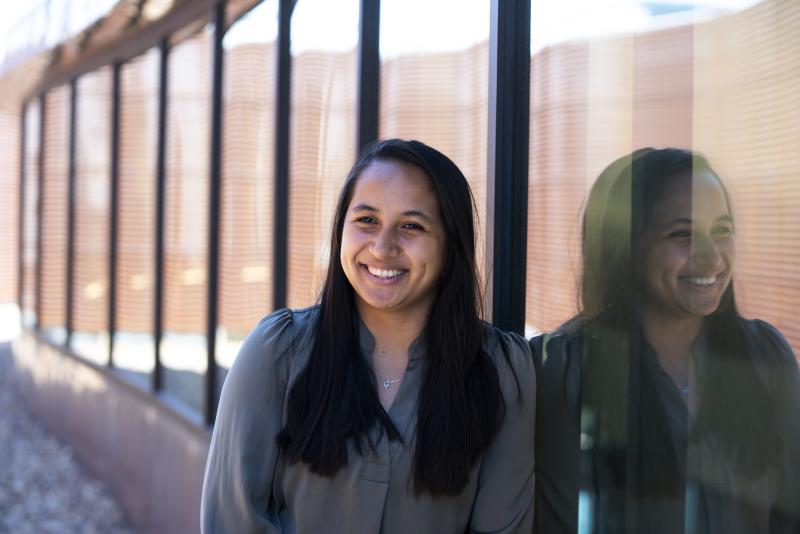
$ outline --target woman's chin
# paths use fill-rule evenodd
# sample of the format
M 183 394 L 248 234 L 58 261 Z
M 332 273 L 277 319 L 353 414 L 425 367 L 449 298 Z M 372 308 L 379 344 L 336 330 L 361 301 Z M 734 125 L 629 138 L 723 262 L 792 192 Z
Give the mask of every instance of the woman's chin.
M 698 299 L 693 299 L 686 303 L 685 309 L 690 315 L 698 317 L 707 317 L 715 313 L 719 307 L 721 298 L 717 297 L 718 298 Z

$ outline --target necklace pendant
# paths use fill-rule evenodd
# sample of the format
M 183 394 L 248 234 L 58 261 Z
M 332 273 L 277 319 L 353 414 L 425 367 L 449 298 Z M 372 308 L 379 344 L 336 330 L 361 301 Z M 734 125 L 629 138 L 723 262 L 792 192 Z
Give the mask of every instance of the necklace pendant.
M 389 389 L 393 383 L 398 382 L 399 382 L 399 379 L 386 379 L 384 380 L 383 381 L 383 385 L 384 389 Z

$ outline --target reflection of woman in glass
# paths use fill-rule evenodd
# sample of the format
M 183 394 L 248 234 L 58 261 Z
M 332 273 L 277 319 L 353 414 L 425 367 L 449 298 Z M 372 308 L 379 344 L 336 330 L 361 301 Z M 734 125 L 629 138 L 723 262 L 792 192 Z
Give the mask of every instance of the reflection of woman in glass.
M 375 144 L 352 169 L 339 198 L 332 235 L 328 272 L 319 305 L 305 310 L 277 310 L 261 322 L 248 337 L 225 382 L 205 477 L 202 510 L 203 531 L 207 533 L 291 532 L 318 533 L 531 532 L 533 518 L 533 428 L 535 385 L 532 359 L 525 339 L 501 332 L 479 320 L 472 197 L 465 177 L 447 157 L 422 143 L 391 140 Z
M 531 340 L 538 367 L 536 532 L 750 533 L 797 532 L 800 503 L 800 383 L 795 356 L 781 334 L 765 322 L 743 319 L 737 311 L 734 295 L 735 229 L 728 196 L 720 180 L 705 159 L 687 151 L 642 149 L 611 164 L 600 176 L 589 194 L 584 219 L 581 313 L 554 333 Z

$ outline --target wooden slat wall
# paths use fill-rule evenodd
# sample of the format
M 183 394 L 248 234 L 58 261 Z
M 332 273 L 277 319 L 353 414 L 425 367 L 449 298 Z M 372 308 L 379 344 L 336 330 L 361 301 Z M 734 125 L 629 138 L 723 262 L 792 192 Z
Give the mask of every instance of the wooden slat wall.
M 42 225 L 40 269 L 41 273 L 40 315 L 39 320 L 41 327 L 46 330 L 51 330 L 55 340 L 63 342 L 63 334 L 66 324 L 67 223 L 68 193 L 68 156 L 69 138 L 68 134 L 70 86 L 60 86 L 47 92 L 45 103 L 45 125 L 43 166 L 44 170 Z
M 274 42 L 240 45 L 226 50 L 224 65 L 224 103 L 222 149 L 222 180 L 219 303 L 219 325 L 228 340 L 240 341 L 259 319 L 272 310 L 272 256 L 273 222 L 275 86 L 276 82 L 275 46 Z M 235 24 L 229 32 L 236 31 Z
M 288 289 L 287 302 L 290 307 L 305 307 L 315 302 L 327 261 L 330 228 L 339 191 L 348 171 L 355 159 L 356 149 L 355 116 L 356 86 L 356 55 L 354 51 L 338 53 L 306 52 L 292 57 L 292 87 L 291 98 L 289 244 Z
M 695 31 L 695 51 L 694 134 L 695 146 L 709 157 L 731 190 L 736 220 L 738 261 L 736 288 L 740 306 L 746 316 L 761 318 L 780 328 L 798 355 L 800 351 L 800 269 L 800 110 L 798 103 L 800 42 L 800 4 L 795 0 L 769 0 L 741 14 L 698 26 Z
M 158 131 L 157 127 L 159 54 L 155 48 L 122 66 L 120 76 L 120 128 L 117 279 L 116 284 L 116 318 L 118 332 L 149 334 L 153 333 L 153 289 L 155 266 L 156 151 Z
M 795 102 L 800 73 L 795 59 L 800 51 L 800 4 L 792 0 L 767 0 L 745 11 L 700 24 L 640 34 L 565 43 L 542 50 L 532 58 L 532 98 L 528 272 L 525 321 L 531 329 L 550 330 L 575 313 L 577 283 L 580 267 L 580 215 L 587 190 L 602 168 L 616 158 L 641 146 L 675 146 L 691 148 L 707 155 L 732 192 L 737 226 L 739 253 L 736 286 L 743 314 L 768 320 L 783 331 L 797 352 L 800 347 L 800 328 L 794 324 L 800 305 L 800 279 L 795 261 L 800 254 L 799 177 L 800 108 Z
M 0 304 L 17 302 L 18 294 L 18 266 L 20 233 L 13 230 L 19 227 L 19 211 L 20 127 L 20 115 L 0 108 L 0 161 L 4 162 L 0 168 L 0 228 L 4 229 L 4 237 L 0 246 Z
M 381 62 L 380 138 L 395 137 L 420 140 L 442 151 L 456 163 L 469 181 L 475 201 L 478 242 L 478 264 L 483 269 L 486 202 L 488 103 L 488 41 L 461 51 L 432 54 L 412 54 L 386 59 Z
M 76 140 L 75 257 L 73 288 L 73 315 L 74 345 L 77 352 L 99 362 L 108 361 L 107 344 L 102 334 L 107 331 L 109 263 L 110 187 L 111 99 L 111 70 L 107 67 L 81 77 L 78 81 Z
M 155 230 L 156 190 L 156 153 L 158 133 L 159 50 L 153 49 L 123 65 L 120 74 L 120 137 L 118 179 L 118 214 L 116 297 L 116 329 L 113 350 L 114 365 L 118 368 L 146 372 L 154 367 L 155 344 L 153 340 L 154 322 Z
M 38 183 L 38 159 L 40 143 L 39 129 L 40 123 L 40 106 L 37 99 L 28 103 L 25 118 L 25 181 L 24 216 L 22 233 L 23 245 L 23 277 L 22 281 L 23 287 L 21 309 L 23 324 L 29 327 L 33 325 L 36 316 L 35 303 L 36 266 L 38 261 L 36 244 L 37 238 L 38 200 L 40 193 Z
M 796 326 L 800 286 L 796 264 L 800 254 L 800 183 L 799 178 L 800 107 L 795 103 L 800 74 L 795 59 L 800 52 L 800 6 L 794 0 L 767 0 L 743 12 L 693 26 L 565 43 L 544 49 L 532 58 L 529 234 L 526 321 L 534 329 L 551 329 L 574 314 L 579 266 L 580 212 L 589 186 L 605 164 L 639 146 L 684 146 L 707 154 L 733 194 L 739 246 L 737 289 L 743 313 L 775 323 L 799 349 L 800 327 Z M 237 339 L 270 309 L 274 86 L 273 43 L 237 46 L 226 53 L 220 301 L 220 327 Z M 341 183 L 355 156 L 355 52 L 331 53 L 307 51 L 293 57 L 288 305 L 303 306 L 314 302 L 326 260 L 329 227 Z M 205 333 L 207 170 L 210 55 L 208 34 L 202 33 L 176 46 L 171 55 L 167 193 L 165 327 L 172 332 Z M 485 211 L 488 44 L 483 43 L 461 52 L 396 57 L 382 61 L 380 135 L 422 139 L 451 156 L 472 183 L 482 225 Z M 157 54 L 153 51 L 123 67 L 120 178 L 118 324 L 120 331 L 151 333 L 157 72 Z M 64 327 L 68 87 L 58 87 L 47 95 L 42 282 L 42 326 Z M 103 273 L 106 256 L 97 246 L 105 246 L 104 225 L 89 223 L 90 193 L 79 188 L 78 233 L 76 273 L 76 328 L 99 332 L 104 326 L 102 299 L 90 302 L 83 290 Z M 39 104 L 32 100 L 27 117 L 24 311 L 33 313 Z M 79 137 L 78 175 L 107 172 L 106 148 Z M 14 296 L 16 258 L 5 257 L 3 290 Z M 99 119 L 88 135 L 95 139 L 107 123 Z M 81 156 L 81 142 L 96 148 Z
M 164 331 L 174 333 L 191 333 L 205 336 L 206 324 L 208 199 L 210 123 L 211 34 L 201 32 L 177 45 L 170 51 L 169 60 L 166 162 L 166 200 L 164 287 Z

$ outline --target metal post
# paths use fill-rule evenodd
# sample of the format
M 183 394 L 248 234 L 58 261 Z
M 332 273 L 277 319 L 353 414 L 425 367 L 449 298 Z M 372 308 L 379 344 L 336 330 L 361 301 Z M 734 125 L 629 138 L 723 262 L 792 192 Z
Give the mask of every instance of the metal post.
M 290 34 L 291 16 L 295 1 L 291 0 L 278 0 L 277 75 L 276 101 L 274 201 L 273 206 L 274 219 L 273 252 L 273 309 L 285 307 L 287 300 L 288 254 L 288 215 L 289 193 L 289 169 L 291 66 Z
M 109 236 L 108 267 L 108 345 L 109 365 L 114 366 L 113 354 L 114 346 L 114 338 L 116 330 L 116 293 L 118 242 L 118 234 L 119 168 L 120 132 L 120 87 L 121 63 L 115 62 L 112 68 L 112 98 L 111 131 L 110 175 Z
M 207 351 L 207 365 L 204 388 L 204 412 L 206 424 L 214 424 L 218 400 L 216 357 L 216 334 L 218 318 L 218 292 L 220 235 L 221 169 L 223 67 L 224 55 L 222 43 L 225 31 L 226 0 L 220 0 L 215 4 L 213 16 L 214 24 L 214 31 L 212 59 L 211 124 L 210 147 L 209 221 L 208 235 Z
M 66 332 L 64 346 L 70 346 L 73 332 L 73 322 L 75 263 L 75 224 L 76 212 L 75 208 L 76 200 L 76 166 L 77 102 L 77 79 L 73 78 L 70 82 L 70 92 L 68 136 L 68 185 L 67 230 L 66 300 L 65 328 Z
M 526 265 L 530 92 L 530 0 L 492 0 L 491 9 L 489 76 L 489 109 L 487 215 L 487 258 L 491 263 L 488 271 L 491 277 L 487 306 L 491 311 L 493 323 L 504 329 L 520 333 L 524 332 Z
M 154 391 L 159 391 L 163 385 L 163 371 L 161 363 L 160 348 L 163 331 L 163 296 L 164 230 L 165 218 L 166 144 L 167 122 L 167 93 L 169 46 L 168 37 L 164 37 L 160 44 L 160 67 L 159 90 L 157 154 L 156 159 L 156 200 L 155 253 L 154 300 L 154 366 L 152 378 L 152 387 Z
M 39 216 L 36 219 L 36 257 L 35 280 L 35 303 L 34 307 L 36 316 L 35 327 L 37 331 L 41 331 L 42 285 L 42 260 L 43 240 L 42 240 L 44 204 L 44 162 L 45 140 L 46 116 L 46 93 L 42 93 L 39 97 L 39 108 L 40 112 L 39 123 L 39 152 L 37 156 L 38 164 L 38 181 L 37 212 Z
M 25 251 L 25 190 L 27 182 L 26 177 L 26 141 L 27 129 L 26 125 L 27 119 L 28 105 L 26 101 L 21 107 L 20 122 L 20 134 L 19 155 L 20 159 L 19 176 L 19 202 L 18 225 L 18 276 L 17 299 L 21 318 L 24 311 L 24 277 L 25 261 L 24 257 Z
M 380 59 L 379 52 L 380 0 L 360 0 L 360 9 L 358 68 L 358 97 L 357 110 L 358 116 L 357 151 L 356 158 L 360 155 L 364 148 L 377 139 L 379 134 Z

